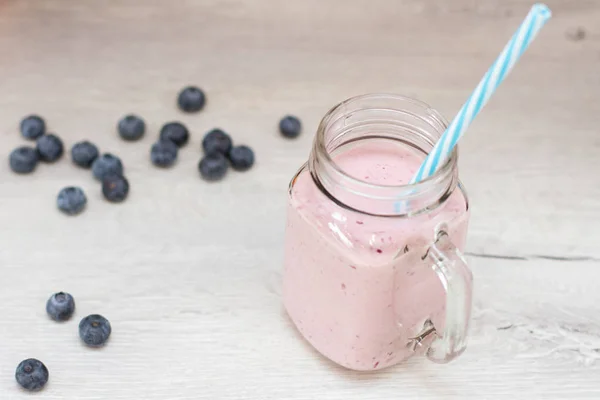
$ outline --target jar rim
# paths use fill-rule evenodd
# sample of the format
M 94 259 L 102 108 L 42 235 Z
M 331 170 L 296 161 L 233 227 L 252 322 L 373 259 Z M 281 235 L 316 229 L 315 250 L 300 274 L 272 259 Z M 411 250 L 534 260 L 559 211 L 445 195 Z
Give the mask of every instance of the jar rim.
M 374 183 L 348 173 L 333 159 L 332 154 L 336 147 L 329 149 L 332 129 L 337 129 L 338 124 L 344 125 L 346 120 L 356 113 L 368 111 L 397 113 L 412 118 L 428 127 L 418 133 L 414 132 L 424 138 L 432 148 L 447 128 L 448 122 L 440 113 L 424 102 L 401 95 L 386 93 L 372 93 L 352 97 L 341 102 L 329 110 L 320 122 L 313 145 L 313 150 L 309 159 L 309 168 L 315 182 L 322 192 L 335 202 L 344 207 L 365 214 L 394 217 L 409 216 L 431 211 L 441 205 L 459 183 L 457 172 L 458 151 L 456 147 L 444 164 L 429 177 L 413 184 L 391 185 Z M 330 184 L 339 185 L 342 181 L 346 192 L 355 197 L 368 197 L 382 204 L 394 204 L 394 213 L 373 213 L 369 210 L 359 209 L 344 201 L 339 200 L 329 191 Z M 419 148 L 426 154 L 431 150 L 423 147 Z M 398 204 L 405 204 L 401 208 Z
M 445 130 L 449 124 L 446 118 L 428 104 L 420 100 L 401 95 L 390 93 L 369 93 L 351 97 L 339 103 L 331 108 L 322 119 L 318 127 L 315 139 L 315 145 L 325 161 L 329 163 L 336 171 L 347 179 L 363 185 L 367 188 L 396 188 L 404 190 L 407 189 L 418 191 L 422 188 L 448 174 L 456 167 L 458 159 L 458 144 L 453 150 L 450 156 L 444 163 L 441 168 L 437 169 L 432 175 L 418 182 L 412 184 L 390 185 L 376 184 L 351 175 L 347 173 L 334 161 L 326 147 L 325 138 L 328 123 L 336 112 L 346 105 L 359 101 L 373 99 L 383 99 L 388 98 L 394 100 L 399 100 L 420 107 L 426 112 L 435 118 L 443 125 Z

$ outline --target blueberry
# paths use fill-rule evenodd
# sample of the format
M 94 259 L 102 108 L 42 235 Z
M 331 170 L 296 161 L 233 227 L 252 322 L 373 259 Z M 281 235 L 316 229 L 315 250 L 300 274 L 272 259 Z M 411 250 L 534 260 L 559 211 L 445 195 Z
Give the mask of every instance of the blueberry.
M 171 122 L 164 124 L 160 131 L 160 140 L 170 140 L 174 143 L 179 147 L 186 145 L 189 139 L 189 133 L 187 128 L 182 124 L 178 122 Z
M 26 117 L 21 121 L 20 126 L 21 135 L 27 139 L 35 140 L 44 135 L 46 130 L 45 121 L 40 117 L 36 115 L 31 115 Z
M 140 139 L 144 135 L 145 131 L 145 122 L 139 117 L 135 115 L 131 114 L 122 118 L 118 123 L 118 132 L 121 137 L 125 140 L 130 141 L 135 141 Z
M 21 362 L 18 366 L 15 373 L 15 377 L 20 386 L 29 391 L 37 391 L 43 388 L 48 381 L 49 377 L 49 373 L 47 368 L 41 361 L 31 358 L 33 359 L 27 359 Z
M 129 184 L 126 178 L 121 175 L 117 174 L 110 174 L 105 176 L 102 183 L 102 192 L 104 196 L 108 201 L 115 202 L 121 202 L 125 200 L 128 194 L 129 190 Z
M 47 162 L 54 162 L 58 160 L 63 154 L 64 148 L 63 144 L 60 138 L 53 134 L 47 134 L 42 136 L 37 139 L 37 150 L 40 160 Z
M 9 163 L 10 167 L 14 172 L 24 174 L 33 172 L 37 165 L 39 158 L 37 151 L 32 147 L 26 146 L 22 146 L 13 150 L 10 154 L 9 159 Z
M 111 333 L 111 326 L 108 320 L 100 315 L 93 314 L 82 319 L 79 325 L 79 336 L 85 344 L 91 347 L 99 347 L 105 344 Z
M 81 212 L 85 208 L 87 201 L 87 199 L 82 189 L 75 187 L 65 187 L 59 192 L 57 200 L 57 205 L 60 210 L 65 213 L 69 215 L 75 215 Z
M 178 151 L 178 147 L 172 141 L 168 140 L 160 140 L 152 146 L 151 151 L 150 157 L 153 164 L 160 167 L 168 167 L 173 165 L 176 160 Z
M 204 92 L 200 89 L 194 86 L 190 86 L 183 89 L 180 93 L 178 97 L 178 105 L 181 110 L 185 112 L 196 112 L 200 110 L 204 107 L 206 98 Z
M 93 144 L 88 141 L 83 141 L 78 143 L 77 143 L 72 147 L 71 152 L 72 159 L 75 164 L 83 168 L 90 168 L 99 155 L 99 151 L 97 147 Z
M 123 166 L 121 160 L 117 157 L 109 153 L 105 153 L 96 159 L 92 164 L 92 171 L 95 178 L 102 181 L 105 177 L 112 174 L 121 175 L 123 174 Z
M 254 151 L 247 146 L 243 145 L 232 147 L 228 155 L 231 165 L 234 170 L 241 171 L 245 171 L 251 168 L 254 163 Z
M 75 310 L 75 303 L 73 298 L 69 293 L 59 292 L 52 295 L 48 300 L 46 305 L 46 309 L 47 313 L 53 320 L 61 322 L 70 319 L 73 314 Z
M 224 155 L 228 154 L 232 147 L 232 140 L 230 136 L 226 133 L 220 129 L 216 128 L 208 132 L 203 139 L 202 144 L 205 154 L 220 153 Z
M 206 155 L 200 160 L 199 165 L 199 170 L 201 175 L 205 180 L 212 181 L 216 181 L 220 180 L 224 177 L 226 173 L 228 168 L 227 161 L 224 155 L 220 153 L 212 153 Z
M 301 123 L 299 119 L 294 116 L 288 115 L 281 119 L 279 126 L 280 133 L 285 137 L 290 138 L 296 138 L 301 132 Z

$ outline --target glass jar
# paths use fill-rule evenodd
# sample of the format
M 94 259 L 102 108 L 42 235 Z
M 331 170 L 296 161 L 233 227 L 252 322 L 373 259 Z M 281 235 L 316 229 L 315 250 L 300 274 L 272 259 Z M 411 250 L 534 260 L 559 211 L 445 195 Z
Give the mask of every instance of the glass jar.
M 283 282 L 283 299 L 286 310 L 299 331 L 320 353 L 342 366 L 356 370 L 380 369 L 397 363 L 415 354 L 424 354 L 433 361 L 446 362 L 459 355 L 465 348 L 471 305 L 472 276 L 460 252 L 464 249 L 469 213 L 467 196 L 458 179 L 457 150 L 432 177 L 412 185 L 407 184 L 448 125 L 443 117 L 424 103 L 397 95 L 373 94 L 348 99 L 330 110 L 320 123 L 308 161 L 292 179 L 289 188 Z

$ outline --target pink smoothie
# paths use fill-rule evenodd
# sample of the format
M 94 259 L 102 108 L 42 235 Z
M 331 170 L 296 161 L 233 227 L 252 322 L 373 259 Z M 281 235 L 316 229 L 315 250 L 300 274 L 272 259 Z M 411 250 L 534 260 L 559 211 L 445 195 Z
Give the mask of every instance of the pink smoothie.
M 443 222 L 447 224 L 450 237 L 461 251 L 464 247 L 468 218 L 467 202 L 461 190 L 457 188 L 439 207 L 427 213 L 408 218 L 389 218 L 372 216 L 347 210 L 335 204 L 317 188 L 309 172 L 305 169 L 295 180 L 289 199 L 285 248 L 284 303 L 290 317 L 303 336 L 323 355 L 341 365 L 354 370 L 370 370 L 383 368 L 399 362 L 415 353 L 407 344 L 410 338 L 419 333 L 426 319 L 431 319 L 437 328 L 443 327 L 444 309 L 444 292 L 431 267 L 431 261 L 425 257 L 429 244 L 433 241 L 436 226 Z M 406 146 L 383 140 L 355 144 L 333 156 L 336 164 L 350 176 L 380 185 L 396 185 L 408 183 L 423 160 L 424 155 Z M 335 197 L 343 201 L 344 193 L 334 193 Z M 370 200 L 364 197 L 364 206 L 368 207 Z M 369 212 L 376 214 L 378 210 L 371 207 Z

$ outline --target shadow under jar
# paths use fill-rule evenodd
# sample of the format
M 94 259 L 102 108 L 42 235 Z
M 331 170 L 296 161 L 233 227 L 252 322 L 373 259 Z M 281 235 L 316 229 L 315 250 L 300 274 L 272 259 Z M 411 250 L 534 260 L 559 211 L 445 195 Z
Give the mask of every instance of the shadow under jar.
M 471 307 L 472 276 L 460 252 L 464 249 L 469 215 L 467 196 L 458 179 L 456 149 L 445 164 L 430 178 L 413 185 L 408 183 L 448 125 L 441 115 L 424 103 L 397 95 L 373 94 L 348 99 L 330 110 L 320 123 L 308 161 L 292 179 L 289 189 L 283 282 L 283 299 L 286 310 L 299 331 L 320 353 L 340 365 L 355 370 L 372 370 L 388 367 L 416 354 L 424 354 L 433 361 L 446 362 L 461 354 L 465 348 Z

